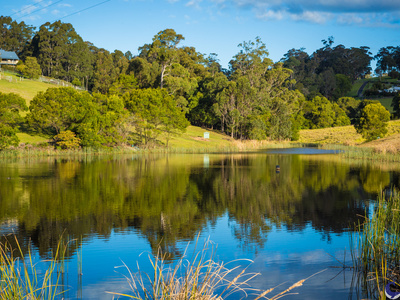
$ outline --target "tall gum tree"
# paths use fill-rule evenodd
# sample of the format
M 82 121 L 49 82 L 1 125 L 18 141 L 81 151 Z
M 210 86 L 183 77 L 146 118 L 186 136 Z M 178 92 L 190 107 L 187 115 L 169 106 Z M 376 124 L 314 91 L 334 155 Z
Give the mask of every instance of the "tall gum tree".
M 160 87 L 163 88 L 164 84 L 164 76 L 165 78 L 167 68 L 176 60 L 177 56 L 177 49 L 178 45 L 184 38 L 181 34 L 177 34 L 174 29 L 166 29 L 159 32 L 154 36 L 148 55 L 154 58 L 159 64 L 161 69 L 160 72 Z

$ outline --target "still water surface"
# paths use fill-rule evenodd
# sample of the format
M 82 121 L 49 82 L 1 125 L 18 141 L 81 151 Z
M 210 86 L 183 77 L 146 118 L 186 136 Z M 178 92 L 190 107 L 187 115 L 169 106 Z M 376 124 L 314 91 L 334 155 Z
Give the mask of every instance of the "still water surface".
M 336 154 L 304 149 L 279 151 L 271 150 L 252 153 L 227 154 L 139 155 L 77 159 L 31 159 L 0 162 L 0 232 L 4 234 L 15 233 L 25 250 L 29 241 L 34 245 L 36 259 L 47 258 L 57 245 L 60 235 L 79 241 L 71 244 L 68 253 L 68 271 L 64 283 L 68 290 L 63 296 L 68 299 L 113 299 L 107 292 L 127 292 L 129 287 L 124 277 L 126 269 L 117 267 L 125 264 L 135 270 L 138 261 L 143 270 L 149 270 L 148 254 L 156 254 L 159 246 L 170 255 L 171 263 L 182 255 L 187 247 L 191 251 L 198 236 L 201 243 L 209 238 L 216 246 L 216 259 L 226 262 L 238 259 L 250 259 L 255 262 L 249 265 L 244 260 L 236 264 L 248 267 L 248 271 L 261 273 L 251 285 L 264 290 L 282 284 L 277 291 L 287 288 L 292 284 L 323 270 L 294 291 L 300 294 L 287 297 L 293 299 L 357 299 L 363 296 L 361 291 L 351 288 L 352 270 L 343 270 L 341 262 L 350 265 L 350 236 L 355 222 L 362 221 L 364 215 L 369 213 L 380 189 L 399 185 L 400 173 L 396 166 L 374 165 L 340 160 Z M 83 276 L 78 275 L 79 256 L 82 256 Z

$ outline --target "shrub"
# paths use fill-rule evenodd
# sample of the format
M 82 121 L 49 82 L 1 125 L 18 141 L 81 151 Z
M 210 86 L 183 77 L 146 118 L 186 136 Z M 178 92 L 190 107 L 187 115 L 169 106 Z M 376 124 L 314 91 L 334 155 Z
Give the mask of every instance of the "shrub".
M 390 119 L 390 113 L 379 103 L 373 103 L 367 105 L 362 109 L 360 117 L 354 126 L 359 134 L 360 133 L 363 137 L 369 141 L 385 136 L 387 132 L 387 123 Z
M 68 130 L 67 131 L 63 131 L 58 134 L 59 135 L 54 136 L 54 140 L 55 140 L 57 146 L 61 147 L 61 149 L 74 149 L 79 148 L 81 140 L 72 132 L 72 131 Z

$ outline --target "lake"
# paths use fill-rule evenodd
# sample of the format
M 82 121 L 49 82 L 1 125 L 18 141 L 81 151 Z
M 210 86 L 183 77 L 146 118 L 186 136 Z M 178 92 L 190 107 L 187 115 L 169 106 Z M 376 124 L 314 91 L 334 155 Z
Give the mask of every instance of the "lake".
M 33 247 L 33 257 L 37 260 L 47 259 L 56 248 L 60 238 L 74 241 L 69 243 L 66 255 L 67 271 L 62 279 L 66 291 L 62 296 L 67 299 L 112 299 L 113 295 L 105 292 L 129 292 L 129 287 L 124 275 L 129 274 L 123 264 L 136 271 L 137 262 L 143 271 L 150 271 L 149 254 L 157 254 L 160 247 L 171 265 L 186 252 L 190 253 L 202 247 L 204 241 L 209 240 L 214 247 L 214 260 L 232 262 L 232 266 L 247 267 L 247 271 L 261 273 L 251 283 L 252 287 L 264 290 L 278 286 L 271 296 L 302 279 L 308 278 L 303 285 L 294 290 L 298 295 L 286 296 L 291 299 L 360 299 L 365 295 L 352 284 L 353 272 L 342 264 L 351 266 L 350 237 L 355 224 L 362 221 L 371 212 L 380 189 L 400 186 L 400 169 L 395 166 L 343 160 L 333 152 L 303 148 L 299 149 L 267 150 L 248 153 L 220 154 L 178 154 L 162 155 L 152 154 L 109 156 L 69 159 L 54 158 L 7 160 L 0 162 L 0 231 L 2 235 L 15 234 L 26 254 L 30 242 Z M 229 299 L 242 298 L 243 294 L 237 294 Z M 82 276 L 78 270 L 82 265 Z

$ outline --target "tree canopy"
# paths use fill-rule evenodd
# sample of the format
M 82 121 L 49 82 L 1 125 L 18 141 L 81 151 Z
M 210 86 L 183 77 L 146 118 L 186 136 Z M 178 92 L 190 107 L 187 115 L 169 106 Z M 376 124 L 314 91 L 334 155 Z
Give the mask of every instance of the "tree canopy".
M 16 134 L 18 127 L 19 123 L 22 119 L 19 114 L 20 111 L 25 111 L 28 109 L 23 98 L 13 93 L 8 94 L 0 92 L 0 151 L 12 145 L 14 146 L 18 146 L 19 140 Z
M 34 27 L 14 21 L 9 17 L 1 17 L 3 24 L 1 46 L 6 50 L 13 50 L 22 55 L 23 60 L 16 69 L 27 78 L 37 78 L 40 74 L 70 82 L 87 90 L 81 93 L 73 89 L 53 89 L 40 93 L 33 99 L 26 119 L 29 126 L 34 130 L 47 135 L 54 136 L 69 130 L 79 139 L 82 146 L 118 145 L 127 142 L 147 144 L 160 143 L 163 138 L 168 145 L 169 136 L 182 132 L 188 124 L 216 129 L 234 138 L 245 139 L 297 139 L 300 128 L 317 128 L 355 124 L 366 104 L 359 105 L 359 101 L 345 96 L 356 79 L 363 78 L 371 71 L 370 63 L 373 57 L 368 48 L 363 46 L 347 48 L 343 45 L 335 45 L 333 36 L 321 41 L 323 46 L 309 55 L 304 48 L 288 50 L 280 62 L 275 63 L 270 59 L 266 44 L 259 37 L 239 44 L 237 53 L 232 58 L 227 69 L 222 68 L 215 53 L 207 55 L 197 51 L 194 47 L 183 45 L 184 36 L 169 28 L 159 31 L 149 42 L 139 47 L 137 55 L 116 49 L 112 52 L 97 47 L 88 41 L 84 41 L 71 24 L 59 21 L 43 24 L 36 32 Z M 376 56 L 379 72 L 388 71 L 395 77 L 399 69 L 399 47 L 382 47 Z M 393 103 L 395 115 L 398 117 L 396 97 Z
M 363 137 L 369 141 L 385 136 L 387 132 L 387 123 L 390 119 L 390 113 L 379 103 L 372 103 L 366 105 L 361 111 L 360 117 L 358 121 L 355 125 L 357 132 L 361 134 Z

